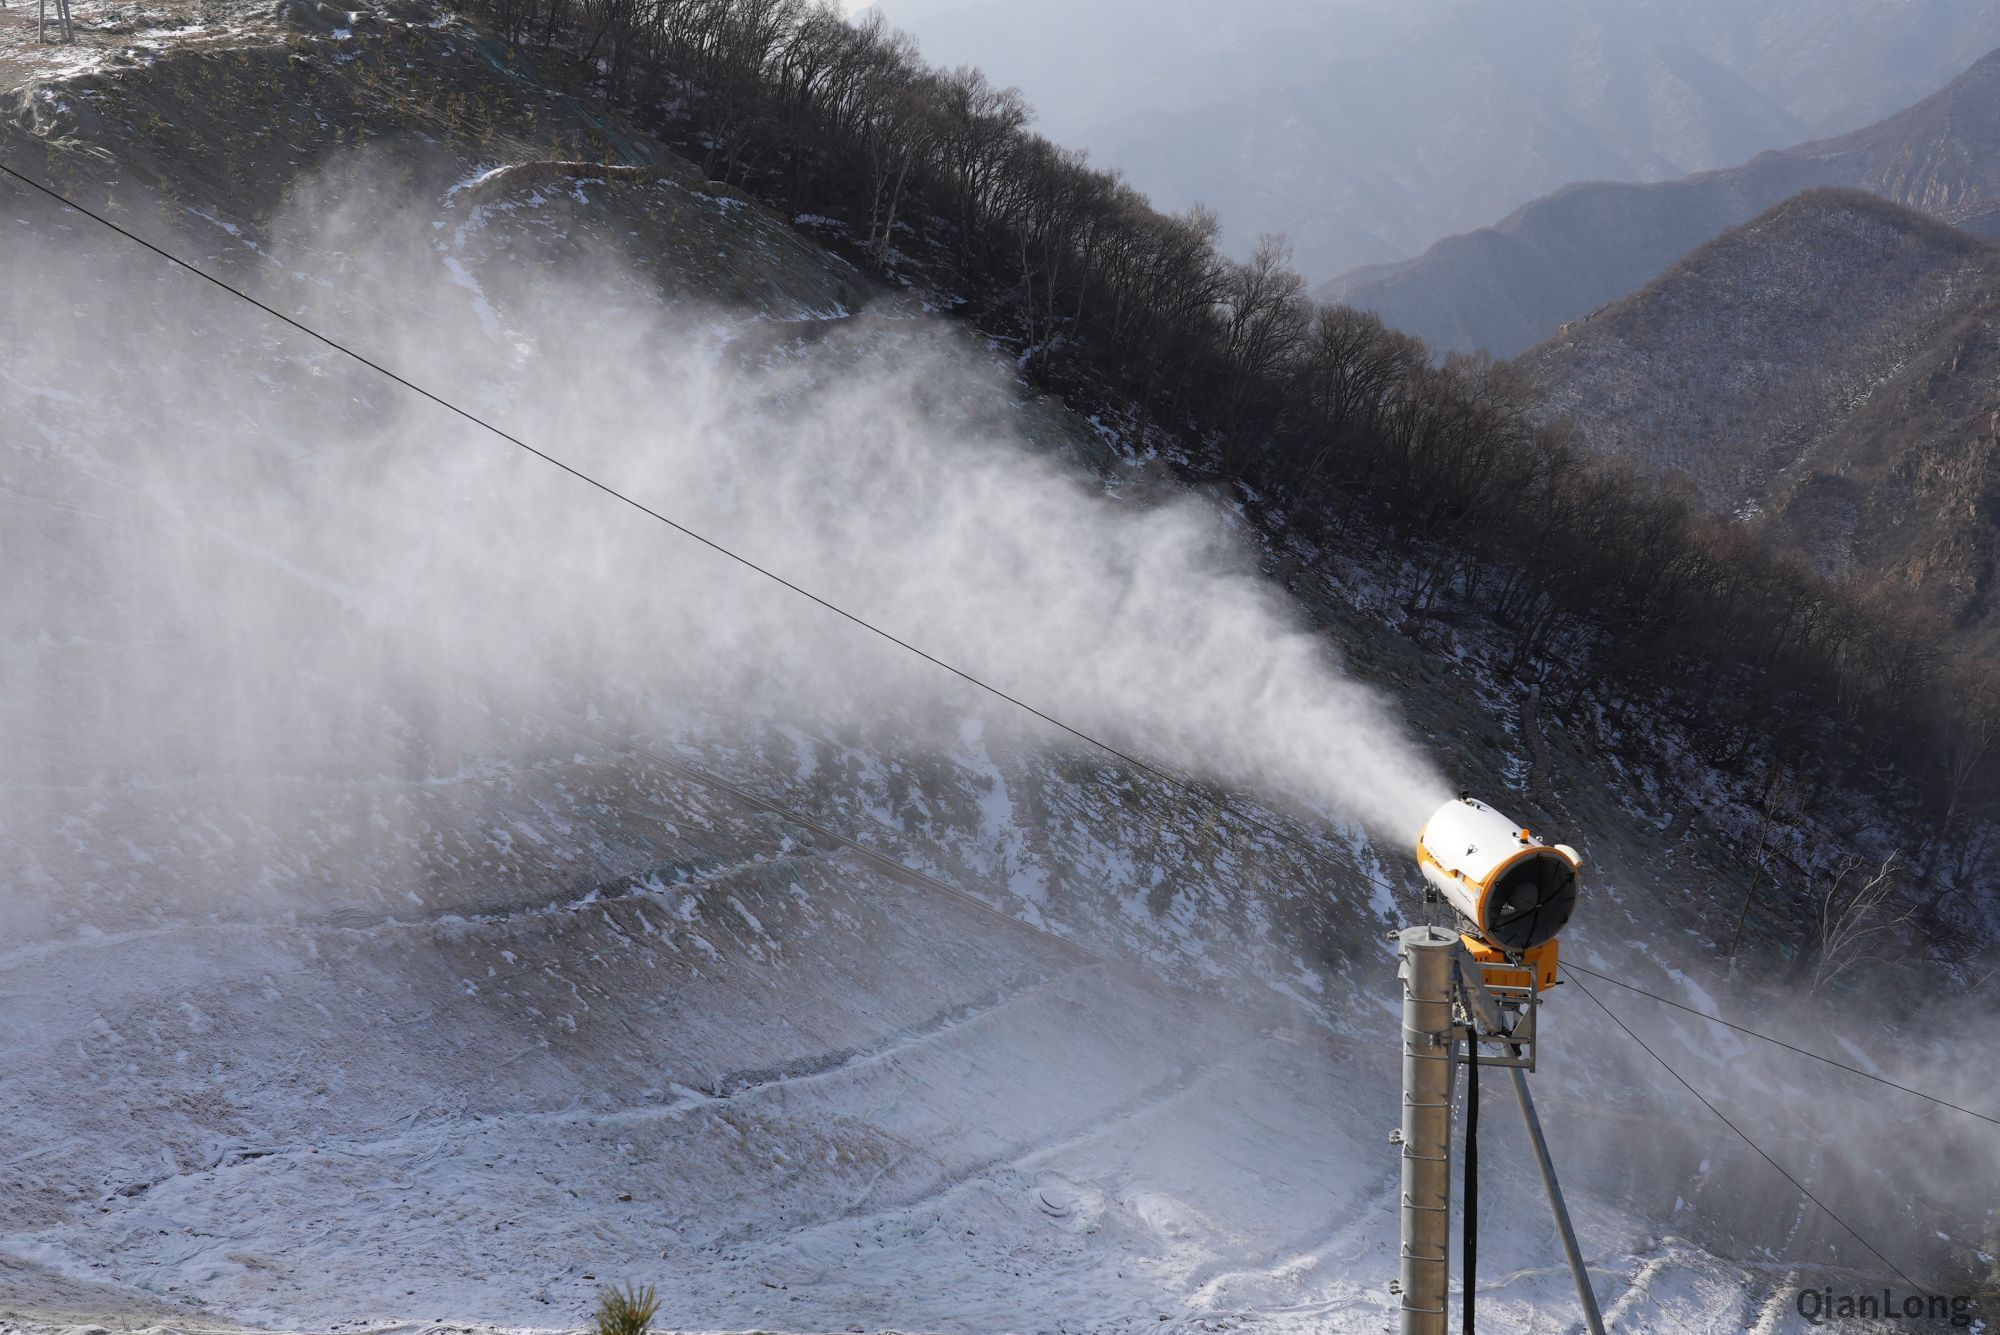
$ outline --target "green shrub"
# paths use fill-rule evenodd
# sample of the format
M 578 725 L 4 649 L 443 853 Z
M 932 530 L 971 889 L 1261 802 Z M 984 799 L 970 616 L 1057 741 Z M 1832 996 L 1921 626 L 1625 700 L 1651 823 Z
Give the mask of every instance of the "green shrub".
M 607 1288 L 602 1292 L 595 1325 L 596 1335 L 647 1335 L 652 1321 L 660 1307 L 654 1287 L 650 1286 L 640 1289 L 628 1285 L 623 1292 Z

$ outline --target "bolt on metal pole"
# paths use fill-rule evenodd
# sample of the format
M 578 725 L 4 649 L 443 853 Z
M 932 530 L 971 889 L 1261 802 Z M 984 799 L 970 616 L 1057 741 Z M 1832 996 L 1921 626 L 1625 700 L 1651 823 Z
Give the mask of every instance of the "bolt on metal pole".
M 1515 1091 L 1531 1139 L 1584 1315 L 1586 1327 L 1592 1335 L 1604 1335 L 1604 1326 L 1591 1283 L 1566 1208 L 1540 1122 L 1528 1090 L 1524 1072 L 1517 1067 L 1511 1070 Z
M 1399 933 L 1403 995 L 1402 1125 L 1400 1290 L 1402 1335 L 1446 1335 L 1451 1186 L 1450 1145 L 1456 1060 L 1451 994 L 1457 934 L 1437 926 L 1407 928 Z

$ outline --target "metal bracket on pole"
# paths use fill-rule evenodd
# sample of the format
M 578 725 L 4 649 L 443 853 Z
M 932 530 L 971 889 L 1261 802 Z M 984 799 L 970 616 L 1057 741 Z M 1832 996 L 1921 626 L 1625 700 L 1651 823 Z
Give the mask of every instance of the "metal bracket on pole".
M 1467 1043 L 1483 1045 L 1479 1057 L 1481 1065 L 1535 1069 L 1536 1036 L 1541 992 L 1531 981 L 1525 986 L 1512 983 L 1497 985 L 1488 976 L 1485 966 L 1461 945 L 1454 962 L 1469 1011 L 1461 1017 Z

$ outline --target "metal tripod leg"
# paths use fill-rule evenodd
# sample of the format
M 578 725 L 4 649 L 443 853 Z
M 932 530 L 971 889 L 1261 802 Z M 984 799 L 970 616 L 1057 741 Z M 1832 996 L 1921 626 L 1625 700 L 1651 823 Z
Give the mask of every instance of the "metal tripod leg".
M 1529 1093 L 1524 1072 L 1517 1067 L 1511 1070 L 1515 1091 L 1537 1158 L 1584 1314 L 1586 1327 L 1594 1335 L 1604 1335 L 1604 1326 L 1591 1283 L 1578 1246 L 1540 1123 Z

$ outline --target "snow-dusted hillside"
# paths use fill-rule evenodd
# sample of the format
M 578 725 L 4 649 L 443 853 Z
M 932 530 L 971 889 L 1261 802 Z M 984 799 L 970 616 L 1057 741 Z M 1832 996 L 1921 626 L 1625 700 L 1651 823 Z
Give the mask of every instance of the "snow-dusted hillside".
M 1807 1038 L 1775 977 L 1718 981 L 1713 904 L 1743 883 L 1717 836 L 1749 819 L 1731 783 L 1672 745 L 1544 731 L 1533 696 L 1498 676 L 1494 628 L 1407 615 L 1386 570 L 1256 533 L 1228 497 L 1184 495 L 1145 447 L 1027 396 L 991 352 L 625 129 L 552 92 L 467 25 L 425 14 L 302 20 L 248 12 L 180 50 L 22 55 L 0 152 L 632 494 L 758 554 L 899 632 L 1230 795 L 1238 816 L 1046 729 L 16 188 L 0 194 L 9 285 L 0 337 L 4 699 L 0 858 L 0 1328 L 575 1329 L 605 1283 L 656 1283 L 674 1329 L 1379 1331 L 1395 1310 L 1395 982 L 1385 932 L 1409 911 L 1402 808 L 1445 773 L 1572 837 L 1597 869 L 1573 957 Z M 1877 1283 L 1881 1270 L 1565 986 L 1550 1003 L 1540 1091 L 1599 1290 L 1617 1328 L 1788 1329 L 1792 1285 Z M 1869 1098 L 1799 1060 L 1606 991 L 1609 1002 L 1904 1266 L 1943 1286 L 1993 1265 L 1993 1201 L 1962 1165 L 1991 1147 L 1919 1104 Z M 1559 1328 L 1574 1303 L 1516 1126 L 1489 1120 L 1482 1309 L 1491 1330 Z M 1961 1050 L 1899 1040 L 1848 996 L 1837 1050 L 1965 1102 L 1985 1097 Z M 1977 978 L 1972 952 L 1874 976 Z M 927 874 L 901 877 L 771 806 Z

